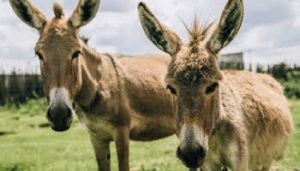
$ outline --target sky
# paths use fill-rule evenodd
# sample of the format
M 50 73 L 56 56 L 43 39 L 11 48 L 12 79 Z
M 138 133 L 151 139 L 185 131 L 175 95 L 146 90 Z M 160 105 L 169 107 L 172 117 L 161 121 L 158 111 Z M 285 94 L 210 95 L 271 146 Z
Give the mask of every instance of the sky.
M 285 62 L 291 64 L 295 63 L 300 64 L 300 0 L 244 0 L 245 14 L 243 25 L 237 37 L 230 45 L 223 49 L 221 53 L 225 53 L 244 52 L 246 66 L 250 63 L 254 64 L 259 63 L 264 65 Z M 153 54 L 163 53 L 156 48 L 146 37 L 139 22 L 138 15 L 137 6 L 140 0 L 101 0 L 100 8 L 94 20 L 87 25 L 81 28 L 80 34 L 90 38 L 90 45 L 102 53 L 110 52 L 113 53 L 121 53 L 130 55 Z M 14 13 L 9 4 L 8 0 L 0 0 L 0 72 L 15 69 L 19 71 L 38 72 L 39 68 L 39 63 L 34 54 L 34 47 L 39 35 L 37 31 L 23 23 Z M 157 18 L 180 36 L 184 40 L 188 40 L 188 35 L 183 25 L 181 20 L 190 25 L 196 15 L 199 18 L 201 23 L 208 23 L 216 20 L 219 18 L 227 0 L 143 0 L 153 12 Z M 52 7 L 54 0 L 31 0 L 49 19 L 53 17 Z M 77 0 L 55 0 L 62 5 L 65 11 L 66 17 L 69 17 L 77 4 Z

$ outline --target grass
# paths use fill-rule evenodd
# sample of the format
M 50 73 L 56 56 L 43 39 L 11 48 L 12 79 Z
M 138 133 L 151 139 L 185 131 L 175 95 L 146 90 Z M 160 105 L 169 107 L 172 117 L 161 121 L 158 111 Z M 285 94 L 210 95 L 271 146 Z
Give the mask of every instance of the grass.
M 282 171 L 283 170 L 288 170 L 283 168 L 290 168 L 288 169 L 297 168 L 299 171 L 300 169 L 300 101 L 298 100 L 290 100 L 291 111 L 293 115 L 294 123 L 295 128 L 294 133 L 289 142 L 289 145 L 284 158 L 278 164 Z
M 44 101 L 39 100 L 37 101 L 31 101 L 19 109 L 12 107 L 0 107 L 0 171 L 70 171 L 97 170 L 94 154 L 87 132 L 80 125 L 76 120 L 70 130 L 63 133 L 55 133 L 48 127 L 43 127 L 47 124 L 44 114 L 46 106 Z M 177 143 L 177 138 L 173 136 L 168 138 L 157 141 L 143 143 L 139 142 L 130 142 L 130 166 L 132 171 L 171 171 L 186 170 L 179 161 L 175 158 L 175 150 Z M 275 164 L 279 170 L 290 170 L 300 168 L 300 101 L 290 100 L 291 108 L 294 116 L 295 124 L 295 133 L 291 139 L 289 145 L 285 158 L 281 161 Z M 117 170 L 117 164 L 115 148 L 113 143 L 111 144 L 112 158 L 112 171 Z

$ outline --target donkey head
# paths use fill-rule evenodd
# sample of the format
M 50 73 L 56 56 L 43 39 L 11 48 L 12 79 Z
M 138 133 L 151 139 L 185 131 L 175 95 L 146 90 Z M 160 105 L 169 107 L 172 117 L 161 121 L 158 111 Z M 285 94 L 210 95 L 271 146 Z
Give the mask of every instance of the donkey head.
M 37 29 L 40 34 L 39 40 L 36 44 L 35 49 L 36 55 L 40 61 L 40 66 L 43 79 L 43 86 L 45 95 L 48 97 L 49 105 L 47 113 L 47 117 L 54 131 L 64 131 L 69 129 L 72 119 L 73 108 L 72 106 L 74 98 L 79 91 L 82 85 L 81 70 L 82 53 L 83 43 L 80 39 L 78 33 L 79 28 L 90 22 L 96 14 L 101 0 L 80 0 L 76 8 L 70 18 L 66 19 L 62 9 L 56 2 L 53 9 L 55 14 L 54 18 L 48 20 L 35 6 L 31 4 L 29 0 L 10 0 L 10 3 L 14 11 L 21 20 L 30 26 Z
M 179 135 L 180 143 L 176 153 L 186 166 L 193 168 L 200 167 L 203 163 L 208 150 L 209 138 L 213 131 L 219 118 L 220 112 L 219 80 L 222 80 L 222 74 L 219 68 L 217 60 L 217 55 L 219 51 L 231 42 L 239 30 L 243 19 L 243 4 L 242 0 L 229 0 L 218 22 L 207 27 L 200 27 L 196 20 L 194 23 L 192 29 L 188 29 L 190 35 L 190 39 L 187 43 L 183 43 L 177 35 L 159 22 L 143 2 L 139 4 L 139 15 L 142 26 L 147 36 L 158 48 L 171 55 L 172 59 L 168 67 L 168 72 L 165 79 L 167 87 L 177 100 L 176 111 L 176 118 L 177 134 Z

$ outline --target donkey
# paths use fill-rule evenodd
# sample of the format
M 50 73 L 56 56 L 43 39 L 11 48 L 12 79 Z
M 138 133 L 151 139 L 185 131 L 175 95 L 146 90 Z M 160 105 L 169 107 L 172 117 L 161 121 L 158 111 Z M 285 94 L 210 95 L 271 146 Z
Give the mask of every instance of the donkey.
M 58 4 L 54 4 L 54 11 L 55 17 L 51 19 L 47 19 L 29 0 L 9 0 L 14 11 L 20 19 L 30 26 L 38 30 L 40 37 L 36 44 L 35 49 L 36 54 L 40 61 L 41 74 L 43 79 L 43 89 L 49 103 L 47 111 L 47 117 L 51 126 L 54 131 L 65 131 L 69 129 L 72 121 L 72 116 L 75 110 L 80 122 L 87 127 L 95 152 L 99 170 L 104 171 L 110 171 L 110 142 L 115 141 L 119 167 L 120 171 L 129 171 L 129 139 L 144 141 L 150 141 L 169 136 L 175 133 L 174 116 L 172 108 L 171 94 L 165 91 L 165 85 L 163 78 L 167 71 L 167 66 L 170 60 L 169 56 L 153 57 L 146 56 L 134 57 L 125 57 L 119 58 L 109 54 L 100 54 L 88 46 L 80 37 L 78 32 L 81 27 L 89 23 L 95 16 L 99 7 L 100 0 L 80 0 L 76 8 L 70 18 L 65 18 L 62 8 Z
M 178 157 L 188 168 L 198 168 L 215 171 L 228 168 L 234 171 L 244 171 L 248 170 L 259 171 L 269 171 L 273 161 L 281 158 L 287 145 L 288 139 L 293 129 L 293 121 L 289 111 L 287 99 L 284 97 L 281 85 L 267 74 L 257 74 L 244 71 L 221 71 L 218 66 L 217 57 L 220 50 L 229 44 L 238 32 L 242 24 L 244 11 L 242 0 L 228 0 L 225 8 L 219 21 L 206 27 L 201 27 L 196 20 L 189 31 L 190 39 L 187 43 L 183 43 L 177 35 L 161 23 L 152 13 L 142 1 L 138 7 L 141 24 L 147 36 L 158 48 L 172 56 L 165 79 L 168 88 L 175 98 L 176 119 L 176 129 L 180 142 L 176 152 Z

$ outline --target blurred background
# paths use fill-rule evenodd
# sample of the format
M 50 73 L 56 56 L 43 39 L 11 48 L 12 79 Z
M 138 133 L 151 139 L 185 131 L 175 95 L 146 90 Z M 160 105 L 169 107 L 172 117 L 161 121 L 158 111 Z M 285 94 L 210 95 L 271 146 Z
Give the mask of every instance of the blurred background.
M 39 75 L 39 62 L 34 52 L 35 43 L 39 36 L 37 31 L 27 26 L 15 15 L 10 6 L 8 0 L 0 0 L 0 111 L 0 171 L 6 170 L 96 170 L 96 164 L 88 136 L 85 130 L 80 127 L 77 121 L 73 125 L 73 129 L 65 133 L 58 134 L 51 131 L 45 117 L 46 105 L 41 88 L 42 81 Z M 283 84 L 286 95 L 289 99 L 292 112 L 294 116 L 296 131 L 291 141 L 285 158 L 280 162 L 275 164 L 274 170 L 300 170 L 300 49 L 300 0 L 244 0 L 245 8 L 245 18 L 240 32 L 235 40 L 221 52 L 219 59 L 222 69 L 249 70 L 253 72 L 269 73 Z M 140 25 L 137 12 L 137 5 L 140 0 L 102 0 L 97 16 L 91 23 L 81 29 L 81 35 L 90 38 L 89 44 L 100 52 L 120 53 L 131 55 L 161 53 L 146 37 Z M 206 24 L 218 19 L 227 0 L 144 0 L 144 1 L 160 21 L 180 35 L 185 41 L 189 38 L 181 19 L 188 25 L 191 24 L 196 15 L 202 24 Z M 151 143 L 145 143 L 131 142 L 131 170 L 183 170 L 182 166 L 175 156 L 176 136 L 171 138 Z M 30 0 L 49 17 L 53 17 L 52 6 L 54 0 Z M 56 0 L 64 7 L 67 18 L 77 4 L 78 0 Z M 116 163 L 115 154 L 113 154 L 112 168 L 116 170 Z

